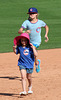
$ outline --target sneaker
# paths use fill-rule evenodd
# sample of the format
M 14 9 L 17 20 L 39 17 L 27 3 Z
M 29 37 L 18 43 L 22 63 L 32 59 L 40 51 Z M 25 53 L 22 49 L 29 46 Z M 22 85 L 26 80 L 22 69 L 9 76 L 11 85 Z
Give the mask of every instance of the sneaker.
M 40 60 L 38 58 L 38 65 L 36 65 L 36 71 L 37 73 L 40 72 Z
M 28 91 L 28 94 L 32 94 L 34 92 L 32 91 Z
M 30 89 L 32 89 L 32 86 L 30 87 L 29 88 L 28 94 L 32 94 L 34 92 Z
M 27 92 L 25 91 L 21 92 L 20 91 L 20 95 L 27 95 Z

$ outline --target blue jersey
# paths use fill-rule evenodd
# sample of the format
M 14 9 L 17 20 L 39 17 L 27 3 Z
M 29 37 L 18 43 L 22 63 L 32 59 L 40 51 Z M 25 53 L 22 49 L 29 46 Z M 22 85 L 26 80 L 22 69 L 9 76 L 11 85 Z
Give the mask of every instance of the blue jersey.
M 34 64 L 34 54 L 32 48 L 28 46 L 24 48 L 22 46 L 18 46 L 16 49 L 16 54 L 18 54 L 19 52 L 20 56 L 18 62 L 18 66 L 21 65 L 25 67 L 26 68 L 33 68 Z
M 29 34 L 30 38 L 30 42 L 33 44 L 37 44 L 40 45 L 41 41 L 41 27 L 45 27 L 46 25 L 46 23 L 41 20 L 37 19 L 39 20 L 35 23 L 31 23 L 29 20 L 25 20 L 22 25 L 23 30 L 24 29 L 31 30 L 31 33 Z

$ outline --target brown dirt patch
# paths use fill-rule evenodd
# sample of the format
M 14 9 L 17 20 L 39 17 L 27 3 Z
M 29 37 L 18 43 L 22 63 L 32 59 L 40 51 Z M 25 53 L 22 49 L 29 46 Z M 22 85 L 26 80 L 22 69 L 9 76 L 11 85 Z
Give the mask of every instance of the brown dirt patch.
M 18 55 L 16 55 L 13 53 L 0 53 L 0 100 L 32 100 L 30 99 L 35 100 L 61 100 L 61 49 L 51 49 L 47 50 L 39 50 L 38 53 L 38 58 L 41 59 L 41 66 L 42 68 L 40 72 L 38 73 L 37 74 L 34 67 L 34 73 L 32 74 L 33 84 L 33 92 L 35 92 L 31 95 L 23 96 L 21 97 L 19 94 L 21 90 L 22 92 L 21 78 L 19 68 L 17 66 Z M 28 84 L 27 85 L 28 87 Z

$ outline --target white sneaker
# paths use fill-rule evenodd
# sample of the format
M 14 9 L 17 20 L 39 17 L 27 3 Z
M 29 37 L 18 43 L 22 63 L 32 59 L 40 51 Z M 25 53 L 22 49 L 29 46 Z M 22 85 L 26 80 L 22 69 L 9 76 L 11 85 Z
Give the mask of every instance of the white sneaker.
M 32 91 L 28 91 L 28 94 L 32 94 L 34 92 Z
M 34 92 L 30 89 L 32 89 L 32 86 L 30 87 L 29 88 L 28 94 L 32 94 Z
M 20 91 L 20 95 L 27 95 L 27 92 L 25 91 L 21 92 Z

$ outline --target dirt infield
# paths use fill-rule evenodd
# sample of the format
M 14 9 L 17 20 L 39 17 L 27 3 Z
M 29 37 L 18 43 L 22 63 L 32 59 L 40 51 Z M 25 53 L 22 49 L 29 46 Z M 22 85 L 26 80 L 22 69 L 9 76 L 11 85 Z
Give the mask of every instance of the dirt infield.
M 34 67 L 34 73 L 32 75 L 33 83 L 32 81 L 33 87 L 33 92 L 35 92 L 31 95 L 24 96 L 20 96 L 19 94 L 22 90 L 21 79 L 19 68 L 17 66 L 18 55 L 16 55 L 13 53 L 0 53 L 0 100 L 32 100 L 30 99 L 35 100 L 61 100 L 61 49 L 51 49 L 47 50 L 39 50 L 38 53 L 38 58 L 41 59 L 41 71 L 38 73 L 37 74 Z M 28 88 L 28 83 L 27 86 Z

